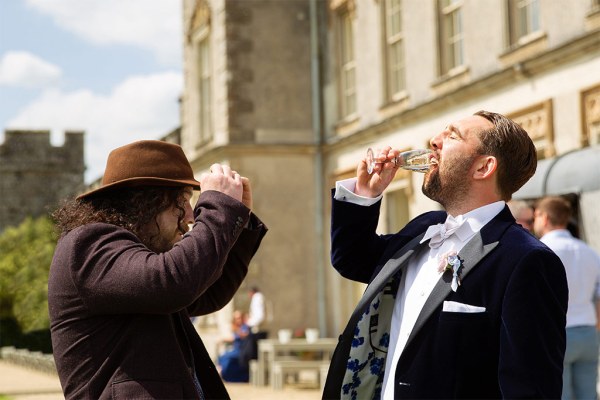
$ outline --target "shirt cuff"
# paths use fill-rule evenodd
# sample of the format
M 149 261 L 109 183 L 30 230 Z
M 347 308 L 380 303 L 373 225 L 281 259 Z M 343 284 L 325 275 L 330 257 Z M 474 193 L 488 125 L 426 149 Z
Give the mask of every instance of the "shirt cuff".
M 357 178 L 351 178 L 343 180 L 336 182 L 336 188 L 334 198 L 339 201 L 347 202 L 358 205 L 365 206 L 370 206 L 376 203 L 382 199 L 383 195 L 380 195 L 374 198 L 366 197 L 361 196 L 354 193 Z

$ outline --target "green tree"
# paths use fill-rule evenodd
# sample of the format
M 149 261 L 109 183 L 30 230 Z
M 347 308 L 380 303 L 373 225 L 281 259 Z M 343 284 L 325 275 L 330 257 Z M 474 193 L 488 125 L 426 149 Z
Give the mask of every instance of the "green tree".
M 0 236 L 0 318 L 5 319 L 15 318 L 23 332 L 46 329 L 49 327 L 47 292 L 48 272 L 56 245 L 56 237 L 52 221 L 46 217 L 41 217 L 36 219 L 28 218 L 22 222 L 19 226 L 7 228 Z

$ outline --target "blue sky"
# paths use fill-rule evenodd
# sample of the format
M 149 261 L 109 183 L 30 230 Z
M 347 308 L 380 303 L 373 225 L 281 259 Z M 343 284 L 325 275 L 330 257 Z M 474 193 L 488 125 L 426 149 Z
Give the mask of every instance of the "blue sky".
M 182 91 L 182 31 L 181 0 L 0 0 L 0 142 L 4 142 L 4 129 L 38 129 L 51 130 L 53 145 L 62 145 L 64 130 L 85 130 L 86 182 L 90 182 L 102 175 L 108 153 L 111 149 L 135 140 L 160 138 L 179 125 L 179 112 L 178 99 Z

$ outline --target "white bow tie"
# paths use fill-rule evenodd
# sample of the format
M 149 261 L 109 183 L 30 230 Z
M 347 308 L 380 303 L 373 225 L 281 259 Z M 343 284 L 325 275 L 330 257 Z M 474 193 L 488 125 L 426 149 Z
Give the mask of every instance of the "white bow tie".
M 442 223 L 430 226 L 427 230 L 423 238 L 420 243 L 424 243 L 426 241 L 430 239 L 429 246 L 432 248 L 437 248 L 441 246 L 444 241 L 458 230 L 466 220 L 461 215 L 456 219 L 449 214 L 446 220 L 442 225 Z

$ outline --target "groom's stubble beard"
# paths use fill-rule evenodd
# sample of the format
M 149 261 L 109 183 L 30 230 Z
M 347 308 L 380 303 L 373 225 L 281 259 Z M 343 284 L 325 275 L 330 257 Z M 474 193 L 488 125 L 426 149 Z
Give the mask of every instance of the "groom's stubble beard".
M 462 201 L 468 194 L 470 182 L 466 179 L 469 171 L 478 154 L 472 154 L 465 158 L 450 158 L 438 164 L 438 168 L 428 171 L 425 176 L 422 187 L 422 192 L 428 197 L 446 207 L 450 204 Z

